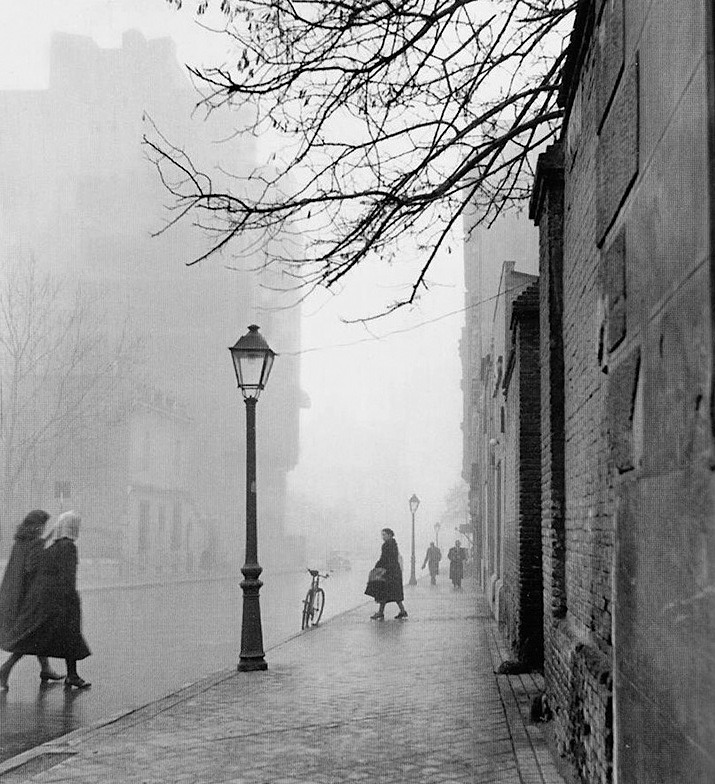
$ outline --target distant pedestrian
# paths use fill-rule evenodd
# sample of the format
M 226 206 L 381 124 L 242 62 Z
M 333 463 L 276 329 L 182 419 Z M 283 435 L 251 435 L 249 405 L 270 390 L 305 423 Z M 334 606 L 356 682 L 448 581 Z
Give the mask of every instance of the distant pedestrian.
M 36 578 L 31 587 L 18 622 L 18 633 L 10 649 L 16 655 L 28 654 L 64 658 L 68 669 L 64 687 L 86 688 L 91 684 L 78 676 L 76 662 L 92 655 L 81 633 L 81 613 L 80 598 L 76 588 L 76 578 L 78 557 L 75 542 L 78 537 L 81 518 L 75 511 L 69 511 L 60 515 L 45 541 L 45 548 L 40 558 Z
M 12 645 L 18 631 L 17 623 L 32 583 L 35 580 L 40 558 L 44 550 L 44 541 L 41 535 L 45 525 L 50 516 L 44 510 L 34 510 L 27 514 L 15 533 L 13 545 L 2 582 L 0 586 L 0 647 L 8 651 L 13 651 Z M 23 656 L 13 652 L 0 669 L 0 690 L 4 691 L 8 689 L 8 678 L 13 666 Z M 51 669 L 47 656 L 37 656 L 40 663 L 40 678 L 42 682 L 60 680 L 65 677 Z
M 380 605 L 378 610 L 370 619 L 379 620 L 384 620 L 384 609 L 386 604 L 393 602 L 398 603 L 399 611 L 395 619 L 406 619 L 408 614 L 404 607 L 403 578 L 399 560 L 399 553 L 393 530 L 385 527 L 381 532 L 383 541 L 380 559 L 375 563 L 375 568 L 381 568 L 385 570 L 384 579 L 375 584 L 375 590 L 368 595 L 374 596 L 375 600 Z
M 454 547 L 450 548 L 448 555 L 450 563 L 449 575 L 455 589 L 461 589 L 461 583 L 463 578 L 464 568 L 464 564 L 468 555 L 466 549 L 461 547 L 461 542 L 457 540 Z
M 422 568 L 423 569 L 428 566 L 432 585 L 436 585 L 436 577 L 439 572 L 439 563 L 442 557 L 441 552 L 434 542 L 431 542 L 429 547 L 426 553 Z

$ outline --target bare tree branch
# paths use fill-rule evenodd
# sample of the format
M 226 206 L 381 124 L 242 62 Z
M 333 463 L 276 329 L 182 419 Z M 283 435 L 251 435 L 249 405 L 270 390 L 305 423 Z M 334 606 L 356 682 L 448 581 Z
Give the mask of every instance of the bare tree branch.
M 425 281 L 425 273 L 447 241 L 466 206 L 477 205 L 480 221 L 490 222 L 508 205 L 525 197 L 537 143 L 553 137 L 562 115 L 558 102 L 561 70 L 576 0 L 366 0 L 220 0 L 226 23 L 221 33 L 230 37 L 236 61 L 207 68 L 188 68 L 202 94 L 199 104 L 208 112 L 238 110 L 245 121 L 238 131 L 258 137 L 284 140 L 269 164 L 240 175 L 222 169 L 213 177 L 197 170 L 188 155 L 149 128 L 144 142 L 173 200 L 174 213 L 167 225 L 190 218 L 206 229 L 207 249 L 188 263 L 196 263 L 231 248 L 236 237 L 265 246 L 268 264 L 280 264 L 307 285 L 333 286 L 372 255 L 391 260 L 399 239 L 409 231 L 426 254 L 410 295 L 395 304 L 396 308 L 413 301 Z M 300 260 L 295 260 L 280 241 L 292 233 L 308 239 Z M 211 4 L 204 0 L 193 9 L 204 14 Z

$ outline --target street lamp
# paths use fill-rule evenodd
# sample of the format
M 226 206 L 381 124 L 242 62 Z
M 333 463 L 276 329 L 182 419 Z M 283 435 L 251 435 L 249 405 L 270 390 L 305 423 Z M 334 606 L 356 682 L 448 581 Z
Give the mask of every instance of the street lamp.
M 241 570 L 244 576 L 241 586 L 243 593 L 243 610 L 240 659 L 238 666 L 239 671 L 267 670 L 263 646 L 259 593 L 262 583 L 259 578 L 262 570 L 258 563 L 257 550 L 257 499 L 256 476 L 256 439 L 255 416 L 256 402 L 268 379 L 275 355 L 259 332 L 259 326 L 250 324 L 248 333 L 243 336 L 230 348 L 238 385 L 242 392 L 246 406 L 246 535 L 245 564 Z
M 409 583 L 410 586 L 416 586 L 417 582 L 415 572 L 415 514 L 419 506 L 420 502 L 419 498 L 414 493 L 409 500 L 409 506 L 411 513 L 412 522 L 411 537 L 411 573 Z

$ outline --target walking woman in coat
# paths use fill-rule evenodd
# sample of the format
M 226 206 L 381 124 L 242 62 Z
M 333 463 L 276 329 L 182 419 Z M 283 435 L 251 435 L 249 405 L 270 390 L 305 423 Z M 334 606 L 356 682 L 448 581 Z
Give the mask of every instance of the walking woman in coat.
M 0 645 L 4 650 L 13 651 L 12 645 L 17 633 L 17 622 L 31 585 L 36 577 L 40 557 L 44 550 L 44 541 L 41 536 L 44 527 L 49 516 L 44 510 L 32 510 L 24 519 L 15 533 L 14 542 L 0 589 Z M 4 691 L 8 690 L 8 677 L 13 666 L 23 655 L 13 652 L 0 669 L 0 690 Z M 40 678 L 42 682 L 60 680 L 64 677 L 52 670 L 46 656 L 38 656 L 40 664 Z
M 80 598 L 76 588 L 76 577 L 78 556 L 75 542 L 78 537 L 81 518 L 75 511 L 69 511 L 60 515 L 45 542 L 45 548 L 40 558 L 36 578 L 30 589 L 17 624 L 18 631 L 9 648 L 16 654 L 32 654 L 66 659 L 67 672 L 65 688 L 85 688 L 91 685 L 77 674 L 76 662 L 92 655 L 81 633 L 81 615 Z
M 385 527 L 381 532 L 383 540 L 381 555 L 374 568 L 380 567 L 385 569 L 385 580 L 378 583 L 374 598 L 379 604 L 379 610 L 370 617 L 375 620 L 384 620 L 384 608 L 387 603 L 394 602 L 398 603 L 399 611 L 395 619 L 406 619 L 408 615 L 403 603 L 404 596 L 403 589 L 403 578 L 399 560 L 399 553 L 393 530 Z

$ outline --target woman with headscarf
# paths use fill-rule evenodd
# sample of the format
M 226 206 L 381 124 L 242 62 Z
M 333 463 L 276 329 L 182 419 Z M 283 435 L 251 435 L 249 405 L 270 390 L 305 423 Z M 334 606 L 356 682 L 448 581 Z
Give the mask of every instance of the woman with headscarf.
M 378 611 L 370 617 L 374 620 L 384 620 L 384 607 L 390 602 L 394 602 L 398 604 L 399 611 L 395 618 L 400 620 L 408 618 L 408 614 L 404 606 L 403 579 L 400 563 L 398 546 L 392 529 L 384 528 L 381 532 L 383 542 L 380 557 L 374 567 L 385 569 L 384 578 L 373 585 L 369 584 L 370 594 L 379 605 Z
M 79 535 L 80 515 L 73 511 L 69 511 L 60 515 L 46 538 L 44 550 L 40 558 L 36 578 L 31 587 L 17 625 L 18 632 L 10 649 L 15 653 L 64 658 L 68 669 L 64 687 L 86 688 L 91 685 L 77 674 L 76 662 L 92 655 L 81 633 L 81 613 L 80 598 L 76 588 L 76 577 L 78 556 L 75 542 Z
M 49 516 L 44 510 L 32 510 L 24 519 L 16 531 L 12 549 L 0 588 L 0 645 L 4 650 L 13 651 L 12 644 L 17 635 L 17 621 L 37 571 L 40 557 L 44 550 L 44 541 L 41 536 L 44 527 Z M 0 669 L 0 690 L 7 690 L 10 671 L 23 654 L 13 652 Z M 42 682 L 60 680 L 64 677 L 52 670 L 46 656 L 38 656 L 40 663 L 40 677 Z

